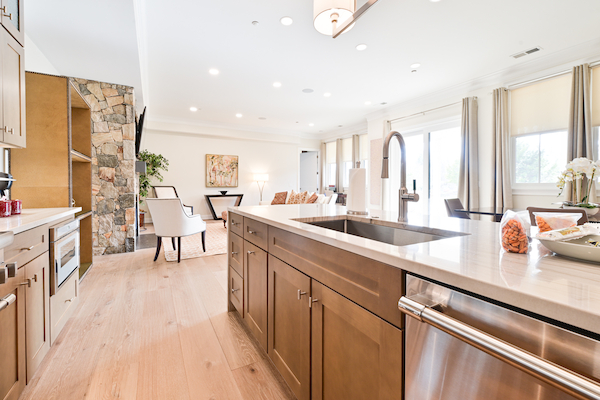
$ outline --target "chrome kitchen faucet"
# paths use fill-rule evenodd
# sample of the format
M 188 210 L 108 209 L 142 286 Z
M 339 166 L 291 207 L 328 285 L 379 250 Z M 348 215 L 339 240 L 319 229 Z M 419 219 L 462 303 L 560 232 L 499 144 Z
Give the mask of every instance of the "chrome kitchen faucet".
M 386 138 L 384 142 L 383 148 L 382 179 L 386 179 L 389 178 L 389 149 L 390 143 L 393 137 L 397 138 L 400 146 L 401 154 L 400 174 L 401 178 L 399 194 L 399 207 L 398 222 L 407 222 L 407 201 L 416 202 L 419 200 L 419 196 L 416 192 L 416 181 L 413 181 L 413 193 L 408 193 L 406 186 L 406 152 L 405 143 L 401 134 L 396 131 L 391 131 Z

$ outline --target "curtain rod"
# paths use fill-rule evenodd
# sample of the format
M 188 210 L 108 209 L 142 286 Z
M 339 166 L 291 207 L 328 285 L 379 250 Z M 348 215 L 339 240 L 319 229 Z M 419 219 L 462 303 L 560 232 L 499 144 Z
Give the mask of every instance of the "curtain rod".
M 462 100 L 457 102 L 438 107 L 413 114 L 389 120 L 387 121 L 392 122 L 413 117 L 415 116 L 424 115 L 429 112 L 449 107 L 460 104 L 462 104 Z
M 572 69 L 570 69 L 539 78 L 533 79 L 526 81 L 514 84 L 507 87 L 509 90 L 518 88 L 532 84 L 538 82 L 556 77 L 567 74 L 572 72 Z M 592 68 L 600 65 L 600 60 L 590 63 L 588 63 L 589 67 Z

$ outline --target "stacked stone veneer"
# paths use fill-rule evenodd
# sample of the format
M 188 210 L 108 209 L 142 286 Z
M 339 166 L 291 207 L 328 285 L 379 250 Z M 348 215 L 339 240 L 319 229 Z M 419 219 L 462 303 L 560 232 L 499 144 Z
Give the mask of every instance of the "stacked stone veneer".
M 135 99 L 133 87 L 80 79 L 75 79 L 80 91 L 91 106 L 92 130 L 92 226 L 94 255 L 133 252 L 135 248 L 135 236 L 136 196 L 139 192 L 135 168 Z

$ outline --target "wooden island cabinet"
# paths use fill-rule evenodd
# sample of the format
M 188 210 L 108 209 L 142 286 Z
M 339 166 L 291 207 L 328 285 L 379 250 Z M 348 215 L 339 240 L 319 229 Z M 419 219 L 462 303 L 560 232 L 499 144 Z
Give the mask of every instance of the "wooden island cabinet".
M 253 219 L 229 212 L 229 310 L 240 314 L 244 322 L 299 400 L 374 399 L 402 399 L 403 393 L 403 320 L 395 305 L 403 293 L 404 274 L 400 269 L 294 234 Z

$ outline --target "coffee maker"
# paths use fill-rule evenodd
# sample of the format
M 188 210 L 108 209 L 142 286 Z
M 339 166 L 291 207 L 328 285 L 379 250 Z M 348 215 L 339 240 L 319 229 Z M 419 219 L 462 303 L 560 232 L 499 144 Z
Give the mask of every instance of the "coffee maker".
M 0 195 L 5 197 L 8 198 L 8 191 L 11 187 L 13 183 L 15 180 L 12 175 L 8 173 L 0 172 Z

